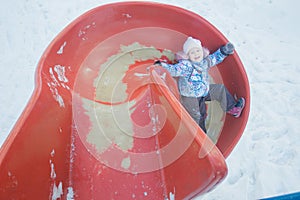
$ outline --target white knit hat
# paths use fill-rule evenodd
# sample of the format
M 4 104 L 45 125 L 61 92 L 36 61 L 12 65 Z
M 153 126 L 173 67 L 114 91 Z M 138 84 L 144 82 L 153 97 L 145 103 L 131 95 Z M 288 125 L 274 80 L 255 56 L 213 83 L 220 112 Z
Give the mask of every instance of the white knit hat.
M 191 49 L 195 47 L 200 48 L 202 48 L 202 45 L 200 40 L 195 39 L 191 37 L 188 37 L 184 44 L 183 45 L 183 50 L 185 54 L 189 54 L 188 53 Z

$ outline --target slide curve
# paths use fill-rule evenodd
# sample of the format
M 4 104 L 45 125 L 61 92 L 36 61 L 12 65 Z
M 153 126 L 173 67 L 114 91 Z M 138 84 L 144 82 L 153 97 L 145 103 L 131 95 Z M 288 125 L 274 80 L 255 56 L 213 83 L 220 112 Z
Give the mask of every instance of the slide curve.
M 226 158 L 230 154 L 242 135 L 248 119 L 250 100 L 250 92 L 247 76 L 237 53 L 229 57 L 222 63 L 212 69 L 210 74 L 213 82 L 225 84 L 231 93 L 246 98 L 246 106 L 239 119 L 224 114 L 218 119 L 218 105 L 211 102 L 208 106 L 208 135 L 204 133 L 181 106 L 176 81 L 163 68 L 151 66 L 156 59 L 163 59 L 171 62 L 175 61 L 174 53 L 180 50 L 187 36 L 198 37 L 211 52 L 228 41 L 213 25 L 198 15 L 175 6 L 146 2 L 121 2 L 101 6 L 87 12 L 68 25 L 50 44 L 40 59 L 36 73 L 36 87 L 25 109 L 0 150 L 0 199 L 141 199 L 187 199 L 210 190 L 223 180 L 227 173 Z

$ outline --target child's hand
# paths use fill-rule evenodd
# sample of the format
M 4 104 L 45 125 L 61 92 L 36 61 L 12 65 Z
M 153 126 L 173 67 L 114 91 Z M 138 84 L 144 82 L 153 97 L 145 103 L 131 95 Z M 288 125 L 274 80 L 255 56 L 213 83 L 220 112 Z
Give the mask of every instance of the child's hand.
M 226 56 L 233 54 L 234 52 L 235 47 L 234 46 L 232 43 L 228 42 L 228 43 L 220 48 L 221 53 L 225 55 Z
M 162 61 L 158 60 L 153 63 L 155 66 L 161 66 L 161 62 Z

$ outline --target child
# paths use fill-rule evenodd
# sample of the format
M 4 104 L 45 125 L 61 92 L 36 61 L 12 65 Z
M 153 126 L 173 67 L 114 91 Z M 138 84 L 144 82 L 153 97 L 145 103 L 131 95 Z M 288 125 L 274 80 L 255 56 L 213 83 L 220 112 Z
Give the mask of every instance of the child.
M 160 65 L 169 71 L 173 77 L 179 77 L 178 82 L 179 91 L 181 96 L 181 102 L 191 116 L 199 125 L 206 134 L 205 120 L 206 116 L 206 106 L 205 101 L 217 100 L 220 104 L 223 111 L 229 113 L 235 117 L 239 117 L 244 107 L 245 102 L 245 98 L 239 98 L 237 102 L 223 84 L 209 84 L 209 76 L 208 72 L 211 67 L 220 63 L 228 56 L 234 53 L 234 47 L 230 42 L 220 48 L 212 54 L 209 54 L 207 49 L 203 48 L 200 40 L 195 39 L 189 36 L 183 45 L 183 55 L 181 55 L 181 59 L 175 64 L 164 63 L 159 61 L 155 62 L 156 65 Z

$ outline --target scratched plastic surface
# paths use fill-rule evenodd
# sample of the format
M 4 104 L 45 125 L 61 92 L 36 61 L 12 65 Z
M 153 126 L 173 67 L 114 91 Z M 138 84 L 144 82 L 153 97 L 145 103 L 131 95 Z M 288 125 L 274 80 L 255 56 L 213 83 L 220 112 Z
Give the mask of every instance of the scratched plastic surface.
M 139 2 L 123 2 L 98 7 L 77 18 L 54 39 L 44 53 L 38 65 L 36 73 L 36 88 L 24 111 L 1 148 L 0 157 L 0 199 L 187 199 L 210 190 L 223 180 L 227 173 L 225 158 L 230 154 L 243 132 L 248 119 L 250 95 L 247 76 L 236 52 L 211 71 L 212 81 L 225 84 L 230 91 L 247 99 L 247 103 L 241 118 L 237 119 L 230 116 L 218 114 L 218 106 L 213 102 L 209 104 L 208 135 L 205 135 L 180 104 L 176 82 L 163 68 L 151 66 L 154 60 L 159 59 L 174 61 L 174 53 L 180 50 L 183 42 L 190 35 L 202 40 L 203 44 L 212 51 L 228 41 L 221 33 L 200 16 L 180 8 L 163 4 Z

